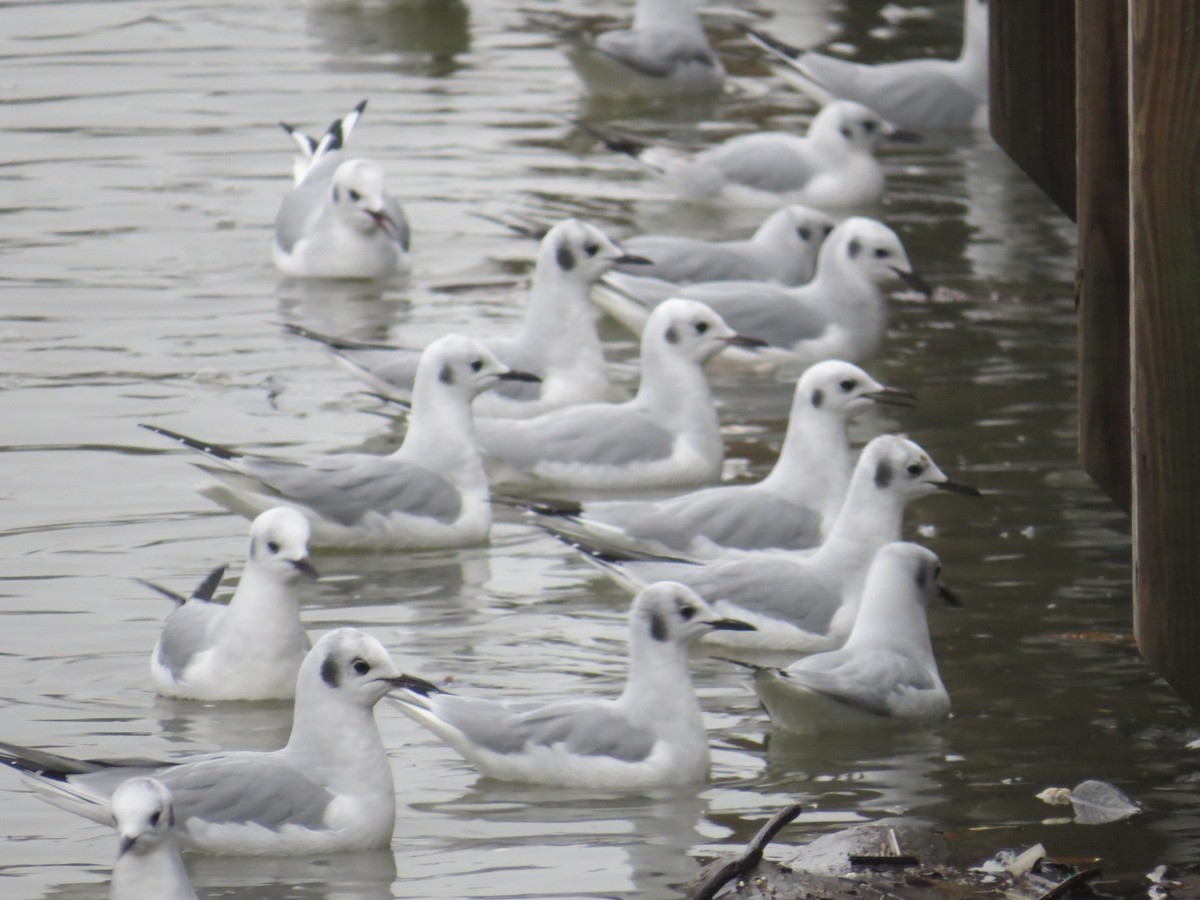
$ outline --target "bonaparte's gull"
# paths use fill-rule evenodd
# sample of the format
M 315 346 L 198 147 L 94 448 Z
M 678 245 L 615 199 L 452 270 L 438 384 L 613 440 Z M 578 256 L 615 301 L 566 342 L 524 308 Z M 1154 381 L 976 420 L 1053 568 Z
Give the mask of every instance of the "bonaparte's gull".
M 239 855 L 304 855 L 386 848 L 395 825 L 395 794 L 390 765 L 374 720 L 373 707 L 388 693 L 414 682 L 399 672 L 381 643 L 355 628 L 342 628 L 324 635 L 309 653 L 299 671 L 292 731 L 286 747 L 271 752 L 233 751 L 205 754 L 174 763 L 155 763 L 145 760 L 102 761 L 73 759 L 0 742 L 0 762 L 22 773 L 29 784 L 50 802 L 100 823 L 109 822 L 109 799 L 117 787 L 131 777 L 147 775 L 160 780 L 173 794 L 177 820 L 176 835 L 184 849 Z
M 823 107 L 813 119 L 804 137 L 784 132 L 760 131 L 733 137 L 718 145 L 695 153 L 623 139 L 606 139 L 603 131 L 592 126 L 583 126 L 600 137 L 611 148 L 634 156 L 640 163 L 661 176 L 681 198 L 699 202 L 756 206 L 794 203 L 840 211 L 873 207 L 881 201 L 885 187 L 885 174 L 874 153 L 883 138 L 910 138 L 864 105 L 850 101 L 835 101 Z
M 589 298 L 590 285 L 616 263 L 624 263 L 636 268 L 642 258 L 626 253 L 598 229 L 571 218 L 552 227 L 541 242 L 529 300 L 521 327 L 514 336 L 479 339 L 505 365 L 540 376 L 541 382 L 506 382 L 479 396 L 472 405 L 476 414 L 503 417 L 528 417 L 562 406 L 609 399 L 611 389 L 604 356 Z M 326 344 L 345 368 L 387 397 L 409 401 L 421 351 L 417 349 L 343 341 L 291 326 L 290 331 Z
M 915 59 L 869 65 L 792 47 L 771 36 L 753 29 L 744 29 L 750 38 L 770 53 L 784 77 L 822 104 L 839 98 L 861 102 L 900 127 L 919 129 L 959 129 L 987 125 L 988 0 L 963 0 L 963 39 L 961 55 L 955 60 Z
M 977 489 L 949 480 L 918 445 L 899 436 L 883 435 L 868 442 L 856 464 L 844 505 L 826 539 L 814 552 L 759 551 L 704 563 L 646 558 L 621 560 L 609 552 L 589 557 L 611 576 L 632 591 L 649 582 L 667 579 L 687 584 L 708 600 L 719 613 L 751 622 L 758 630 L 744 635 L 713 635 L 705 641 L 749 650 L 809 654 L 842 646 L 856 619 L 865 575 L 871 560 L 884 544 L 899 540 L 904 509 L 911 500 L 943 490 L 978 496 Z
M 439 736 L 486 776 L 504 780 L 617 790 L 633 790 L 701 781 L 709 777 L 708 741 L 688 667 L 687 645 L 714 630 L 743 630 L 752 626 L 716 615 L 705 601 L 683 585 L 664 582 L 646 587 L 632 603 L 628 675 L 624 692 L 616 699 L 570 699 L 539 706 L 470 698 L 442 691 L 434 685 L 413 686 L 398 692 L 393 699 L 407 714 Z
M 674 289 L 671 295 L 698 300 L 714 308 L 737 332 L 760 337 L 770 344 L 750 354 L 736 350 L 722 356 L 719 366 L 760 369 L 776 366 L 802 367 L 827 358 L 860 362 L 878 353 L 887 329 L 887 307 L 881 286 L 899 280 L 928 296 L 932 289 L 917 275 L 898 236 L 889 227 L 873 219 L 853 217 L 840 223 L 823 243 L 818 258 L 816 275 L 810 283 L 793 288 L 766 282 L 736 281 L 688 285 Z M 628 329 L 639 332 L 649 312 L 662 298 L 662 292 L 635 294 L 640 286 L 619 273 L 608 273 L 594 293 L 593 300 Z
M 536 523 L 551 532 L 595 546 L 623 548 L 665 555 L 681 554 L 696 559 L 719 557 L 727 550 L 802 549 L 817 546 L 841 509 L 855 459 L 847 432 L 848 421 L 875 404 L 911 405 L 916 401 L 912 394 L 884 387 L 857 366 L 840 361 L 825 361 L 808 368 L 797 384 L 784 441 L 772 473 L 757 483 L 716 486 L 661 500 L 595 501 L 573 507 L 562 504 L 539 504 L 531 507 Z
M 801 658 L 785 670 L 764 668 L 755 673 L 755 689 L 772 719 L 779 727 L 803 733 L 941 719 L 950 712 L 950 700 L 939 674 L 930 639 L 926 611 L 929 601 L 938 594 L 952 603 L 958 602 L 939 582 L 941 564 L 934 553 L 913 543 L 890 543 L 879 550 L 869 567 L 855 624 L 842 648 Z
M 261 514 L 252 522 L 247 562 L 234 595 L 227 607 L 193 596 L 168 616 L 151 659 L 151 676 L 157 693 L 165 696 L 203 700 L 252 700 L 289 699 L 294 696 L 298 669 L 311 644 L 299 620 L 299 604 L 294 585 L 300 577 L 317 577 L 308 557 L 309 522 L 301 512 L 287 507 L 276 507 Z
M 399 202 L 385 191 L 383 170 L 369 159 L 347 157 L 342 145 L 367 103 L 363 100 L 348 117 L 335 121 L 320 141 L 315 143 L 293 127 L 284 125 L 302 149 L 301 159 L 292 167 L 298 183 L 284 197 L 275 222 L 274 258 L 278 269 L 293 277 L 384 279 L 408 267 L 409 227 Z
M 749 239 L 724 241 L 709 241 L 695 238 L 669 235 L 639 235 L 624 239 L 621 244 L 627 251 L 650 260 L 646 265 L 617 265 L 618 269 L 631 275 L 653 278 L 676 284 L 713 281 L 764 280 L 790 285 L 804 284 L 812 279 L 820 246 L 836 222 L 824 212 L 800 205 L 790 205 L 777 210 L 765 219 Z
M 161 782 L 149 777 L 135 777 L 124 782 L 114 791 L 111 801 L 111 811 L 119 841 L 117 860 L 113 869 L 109 896 L 110 900 L 195 900 L 197 896 L 190 883 L 173 833 L 176 819 L 171 793 Z
M 203 454 L 218 465 L 198 465 L 224 483 L 205 494 L 235 512 L 252 515 L 279 504 L 295 506 L 309 518 L 317 545 L 405 548 L 435 548 L 467 545 L 487 540 L 491 521 L 488 481 L 473 433 L 471 401 L 480 392 L 508 380 L 536 380 L 536 376 L 513 370 L 499 362 L 489 350 L 470 338 L 450 334 L 434 342 L 423 352 L 417 375 L 407 433 L 401 446 L 387 457 L 355 453 L 322 456 L 305 462 L 250 455 L 147 424 L 142 426 Z
M 568 58 L 590 92 L 602 96 L 633 96 L 657 98 L 685 95 L 715 95 L 723 88 L 725 69 L 720 59 L 710 46 L 691 0 L 637 0 L 631 28 L 604 32 L 591 42 L 576 36 L 567 50 Z
M 487 456 L 494 483 L 517 489 L 557 488 L 608 491 L 688 485 L 712 481 L 719 477 L 724 451 L 719 421 L 702 363 L 731 346 L 758 346 L 761 342 L 737 334 L 712 310 L 696 301 L 677 299 L 662 303 L 648 319 L 641 341 L 641 382 L 635 398 L 621 403 L 592 403 L 563 408 L 529 419 L 476 419 L 476 431 L 482 451 Z

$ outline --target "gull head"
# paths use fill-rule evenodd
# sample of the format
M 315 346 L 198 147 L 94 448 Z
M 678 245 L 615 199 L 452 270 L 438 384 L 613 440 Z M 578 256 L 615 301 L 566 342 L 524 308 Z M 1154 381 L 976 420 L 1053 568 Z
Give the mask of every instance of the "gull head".
M 339 217 L 349 227 L 366 235 L 380 228 L 397 240 L 401 232 L 400 226 L 388 214 L 385 204 L 383 171 L 376 163 L 365 159 L 352 159 L 341 163 L 335 172 L 332 180 L 330 197 Z
M 943 491 L 979 497 L 980 493 L 976 488 L 949 479 L 920 446 L 913 442 L 895 435 L 884 435 L 875 438 L 864 447 L 855 470 L 855 479 L 870 478 L 877 490 L 893 494 L 907 501 L 919 497 Z
M 823 242 L 833 230 L 837 222 L 826 213 L 806 206 L 797 204 L 781 208 L 766 219 L 754 234 L 754 241 L 793 248 L 814 258 Z
M 714 630 L 754 630 L 754 626 L 742 621 L 719 616 L 706 601 L 691 589 L 677 582 L 664 581 L 649 585 L 635 597 L 631 610 L 632 637 L 634 641 L 685 646 Z
M 150 853 L 171 839 L 171 830 L 176 822 L 172 796 L 168 788 L 159 781 L 148 777 L 135 777 L 124 782 L 114 791 L 110 803 L 110 809 L 119 838 L 118 858 L 128 853 L 141 856 Z
M 568 219 L 553 226 L 543 239 L 539 253 L 538 270 L 549 267 L 563 276 L 576 280 L 584 284 L 591 284 L 616 265 L 645 263 L 650 261 L 626 253 L 599 229 L 575 219 Z
M 395 665 L 388 652 L 379 641 L 362 631 L 345 626 L 323 635 L 305 657 L 299 672 L 297 690 L 297 712 L 301 702 L 337 703 L 369 709 L 375 706 L 385 695 L 403 684 L 406 679 Z
M 812 120 L 807 136 L 816 144 L 830 151 L 840 148 L 844 152 L 872 153 L 882 139 L 897 134 L 897 129 L 865 105 L 850 100 L 835 100 L 825 105 Z
M 930 550 L 917 544 L 905 542 L 896 542 L 885 545 L 877 552 L 871 564 L 864 589 L 864 596 L 869 589 L 872 582 L 877 582 L 877 590 L 885 594 L 892 592 L 905 585 L 911 586 L 911 596 L 926 609 L 934 599 L 940 599 L 952 605 L 960 605 L 957 598 L 942 581 L 942 565 L 937 555 Z
M 738 346 L 752 349 L 765 346 L 765 342 L 758 339 L 740 335 L 727 325 L 720 315 L 703 303 L 683 298 L 671 298 L 658 305 L 647 320 L 642 337 L 643 355 L 650 348 L 665 350 L 667 354 L 702 364 L 730 346 Z
M 443 337 L 429 345 L 422 354 L 416 375 L 415 392 L 423 393 L 422 384 L 435 384 L 442 394 L 459 394 L 467 404 L 476 396 L 503 381 L 539 382 L 541 378 L 530 373 L 514 370 L 500 362 L 491 351 L 474 339 L 460 335 L 452 334 Z
M 911 287 L 927 296 L 932 294 L 931 287 L 914 271 L 901 240 L 892 229 L 877 220 L 863 217 L 852 217 L 839 224 L 822 247 L 819 263 L 821 267 L 828 265 L 838 267 L 841 271 L 858 273 L 873 283 L 881 284 L 898 278 Z
M 830 415 L 845 422 L 877 404 L 908 406 L 915 405 L 916 397 L 905 391 L 885 387 L 856 365 L 840 360 L 827 360 L 809 366 L 798 381 L 793 401 L 793 415 L 800 412 Z
M 311 527 L 307 518 L 298 510 L 288 507 L 276 507 L 263 512 L 252 522 L 249 530 L 250 542 L 248 565 L 256 567 L 284 583 L 289 583 L 302 576 L 314 580 L 317 574 L 309 559 L 309 542 L 311 535 Z

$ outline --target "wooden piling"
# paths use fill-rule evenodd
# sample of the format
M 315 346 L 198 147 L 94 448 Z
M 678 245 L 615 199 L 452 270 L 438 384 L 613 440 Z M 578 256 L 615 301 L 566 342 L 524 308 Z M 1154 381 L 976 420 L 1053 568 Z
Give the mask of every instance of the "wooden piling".
M 1135 631 L 1140 650 L 1152 666 L 1192 703 L 1200 702 L 1200 451 L 1200 180 L 1200 5 L 1193 0 L 1129 0 L 1130 144 L 1132 411 Z

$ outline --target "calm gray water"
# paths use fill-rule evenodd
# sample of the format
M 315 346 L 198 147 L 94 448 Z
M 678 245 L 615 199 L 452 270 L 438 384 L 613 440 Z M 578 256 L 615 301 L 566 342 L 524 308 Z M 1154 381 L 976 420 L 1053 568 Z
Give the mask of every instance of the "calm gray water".
M 394 446 L 400 434 L 318 350 L 281 330 L 285 321 L 355 337 L 424 342 L 452 328 L 484 335 L 516 321 L 534 246 L 472 216 L 474 210 L 581 215 L 619 235 L 650 228 L 732 235 L 755 218 L 693 211 L 673 203 L 625 162 L 596 150 L 564 120 L 582 114 L 689 137 L 799 126 L 811 111 L 726 40 L 736 91 L 713 110 L 679 110 L 670 124 L 646 109 L 588 106 L 554 41 L 527 25 L 526 13 L 572 13 L 569 2 L 373 3 L 138 1 L 11 3 L 1 6 L 0 373 L 0 738 L 75 754 L 177 756 L 224 747 L 275 748 L 287 737 L 287 707 L 185 705 L 155 700 L 146 683 L 147 656 L 167 608 L 136 576 L 186 590 L 215 563 L 241 561 L 246 523 L 217 511 L 193 491 L 203 479 L 183 455 L 134 427 L 144 420 L 251 449 L 295 454 Z M 697 681 L 715 745 L 712 785 L 653 796 L 609 797 L 490 783 L 385 703 L 377 715 L 393 760 L 400 806 L 392 852 L 312 861 L 189 859 L 201 895 L 248 897 L 668 897 L 699 869 L 698 857 L 743 843 L 781 805 L 799 799 L 808 807 L 773 852 L 837 825 L 908 812 L 942 821 L 968 856 L 1041 841 L 1057 856 L 1099 856 L 1128 892 L 1156 862 L 1195 860 L 1198 800 L 1186 707 L 1139 661 L 1129 639 L 1128 523 L 1075 465 L 1073 228 L 984 137 L 887 150 L 892 190 L 880 215 L 902 234 L 914 262 L 938 289 L 934 302 L 897 299 L 885 355 L 868 366 L 881 380 L 919 393 L 919 410 L 863 422 L 856 437 L 904 429 L 951 474 L 982 487 L 987 499 L 933 498 L 910 511 L 908 532 L 936 550 L 967 607 L 932 613 L 936 645 L 956 716 L 933 733 L 798 741 L 772 735 L 743 674 L 716 660 L 697 660 Z M 434 678 L 450 674 L 470 694 L 527 697 L 619 688 L 628 599 L 559 546 L 514 519 L 500 521 L 491 546 L 451 554 L 319 556 L 323 579 L 306 593 L 305 619 L 314 631 L 351 623 L 378 635 L 405 669 Z M 415 272 L 409 285 L 294 284 L 279 280 L 270 262 L 271 221 L 290 174 L 290 148 L 278 118 L 319 129 L 365 96 L 371 104 L 352 144 L 384 165 L 415 226 Z M 6 897 L 103 897 L 115 845 L 111 832 L 39 802 L 8 772 L 0 772 L 0 892 Z M 791 389 L 784 381 L 718 377 L 733 471 L 764 473 L 780 440 Z M 870 59 L 955 49 L 957 0 L 930 4 L 942 17 L 887 26 L 875 0 L 846 4 L 843 39 Z M 1033 794 L 1090 777 L 1112 781 L 1146 807 L 1136 819 L 1101 827 L 1042 823 L 1061 814 Z M 764 0 L 793 40 L 828 35 L 824 0 Z M 629 359 L 633 342 L 613 329 L 613 358 Z M 586 11 L 624 14 L 628 3 L 604 0 Z

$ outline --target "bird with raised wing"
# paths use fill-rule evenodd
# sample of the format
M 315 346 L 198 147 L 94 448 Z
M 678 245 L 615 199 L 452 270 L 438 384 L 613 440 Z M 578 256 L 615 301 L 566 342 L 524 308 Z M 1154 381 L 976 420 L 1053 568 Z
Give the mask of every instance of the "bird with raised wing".
M 174 797 L 177 838 L 184 849 L 236 855 L 314 855 L 388 847 L 395 825 L 395 791 L 389 762 L 374 719 L 373 708 L 388 693 L 418 682 L 401 673 L 379 641 L 356 629 L 342 627 L 323 636 L 305 658 L 298 675 L 292 731 L 286 746 L 273 752 L 233 751 L 210 753 L 166 764 L 142 759 L 108 761 L 75 759 L 0 742 L 0 763 L 20 772 L 30 786 L 51 803 L 103 824 L 110 820 L 109 802 L 118 787 L 132 777 L 151 776 L 166 786 Z
M 708 778 L 710 763 L 708 741 L 689 669 L 687 646 L 702 636 L 717 631 L 749 629 L 746 623 L 718 616 L 704 600 L 682 585 L 665 582 L 647 586 L 634 600 L 630 615 L 629 666 L 625 688 L 617 699 L 569 699 L 538 705 L 471 698 L 444 691 L 430 683 L 408 686 L 392 698 L 405 713 L 440 737 L 483 774 L 496 779 L 622 791 L 699 782 Z
M 408 268 L 409 226 L 399 202 L 385 190 L 383 169 L 370 159 L 347 157 L 343 146 L 366 105 L 365 99 L 347 116 L 334 122 L 318 142 L 291 126 L 283 125 L 302 152 L 292 169 L 296 184 L 284 197 L 275 220 L 274 258 L 276 266 L 287 276 L 309 278 L 385 279 Z
M 421 549 L 470 545 L 487 540 L 492 519 L 487 476 L 474 435 L 471 402 L 479 393 L 507 381 L 537 381 L 537 376 L 508 368 L 476 340 L 450 334 L 434 342 L 423 352 L 417 375 L 407 432 L 401 446 L 388 456 L 350 453 L 323 456 L 304 461 L 250 455 L 151 425 L 142 426 L 204 455 L 214 464 L 196 464 L 222 483 L 205 491 L 205 495 L 234 512 L 250 516 L 280 504 L 294 506 L 309 518 L 317 545 Z

